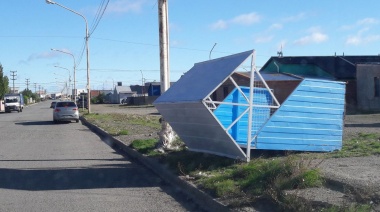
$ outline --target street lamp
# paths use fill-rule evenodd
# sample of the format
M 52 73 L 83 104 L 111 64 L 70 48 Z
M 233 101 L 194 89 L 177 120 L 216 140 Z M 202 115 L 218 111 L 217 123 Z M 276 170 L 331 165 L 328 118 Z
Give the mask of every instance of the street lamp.
M 77 12 L 66 7 L 51 0 L 46 0 L 46 3 L 49 4 L 54 4 L 63 8 L 67 10 L 80 16 L 84 19 L 86 26 L 86 37 L 85 35 L 86 41 L 86 49 L 87 67 L 87 99 L 88 113 L 91 113 L 90 104 L 91 97 L 90 92 L 90 78 L 89 61 L 89 50 L 88 41 L 89 37 L 88 30 L 88 24 L 87 20 L 84 16 Z
M 63 96 L 65 88 L 66 88 L 66 97 L 68 96 L 68 92 L 67 89 L 68 91 L 67 85 L 67 81 L 57 81 L 62 79 L 58 78 L 55 78 L 57 86 L 57 88 L 59 83 L 63 84 L 63 87 L 61 91 L 60 89 L 60 94 Z M 59 75 L 55 73 L 54 74 L 58 76 L 62 76 L 64 75 Z M 62 97 L 61 98 L 62 100 Z
M 72 53 L 56 49 L 51 48 L 52 51 L 56 51 L 66 54 L 71 55 L 73 59 L 74 63 L 74 89 L 73 87 L 74 91 L 74 100 L 75 102 L 77 98 L 76 83 L 76 63 L 74 55 Z
M 68 89 L 70 89 L 71 83 L 71 79 L 70 70 L 66 68 L 58 66 L 54 66 L 54 67 L 64 69 L 68 71 L 69 75 L 69 84 Z M 66 93 L 69 94 L 69 92 Z

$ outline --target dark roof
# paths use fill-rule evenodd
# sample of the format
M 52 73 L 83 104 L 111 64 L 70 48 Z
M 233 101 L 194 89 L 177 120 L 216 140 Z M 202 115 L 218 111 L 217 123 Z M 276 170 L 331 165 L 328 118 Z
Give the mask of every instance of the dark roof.
M 297 76 L 289 75 L 291 74 L 281 73 L 260 73 L 264 80 L 267 81 L 297 81 L 301 80 L 301 78 Z M 248 78 L 249 80 L 251 72 L 236 72 L 233 74 L 237 74 Z M 259 77 L 256 73 L 255 76 L 255 81 L 259 81 Z
M 278 72 L 278 70 L 282 73 L 289 73 L 298 75 L 306 77 L 319 77 L 323 78 L 344 79 L 352 79 L 356 77 L 356 64 L 367 63 L 376 63 L 380 62 L 380 56 L 298 56 L 294 57 L 271 57 L 264 65 L 259 72 L 265 73 L 269 73 Z

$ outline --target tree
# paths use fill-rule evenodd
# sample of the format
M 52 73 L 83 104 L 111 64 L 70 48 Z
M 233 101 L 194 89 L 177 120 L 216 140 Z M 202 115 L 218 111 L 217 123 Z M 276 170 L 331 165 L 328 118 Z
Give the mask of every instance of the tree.
M 93 98 L 91 98 L 91 103 L 98 104 L 103 104 L 105 101 L 106 95 L 104 93 L 100 93 L 99 95 Z
M 9 93 L 9 81 L 8 77 L 3 75 L 3 67 L 0 63 L 0 99 L 3 99 L 5 95 L 5 94 Z
M 40 101 L 40 100 L 37 94 L 33 93 L 32 91 L 28 89 L 24 89 L 21 93 L 23 94 L 24 100 L 25 103 L 29 104 L 28 100 L 31 98 L 37 102 Z

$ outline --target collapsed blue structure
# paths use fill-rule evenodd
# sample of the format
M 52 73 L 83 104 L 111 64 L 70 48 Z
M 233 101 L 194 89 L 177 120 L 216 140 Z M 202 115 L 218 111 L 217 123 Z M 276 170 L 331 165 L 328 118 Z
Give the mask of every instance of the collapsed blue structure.
M 240 66 L 250 58 L 254 60 L 254 50 L 245 52 L 196 64 L 167 91 L 158 98 L 154 104 L 158 110 L 192 151 L 204 152 L 250 161 L 250 149 L 311 151 L 329 151 L 340 150 L 342 146 L 344 109 L 345 105 L 345 83 L 327 80 L 304 78 L 284 102 L 280 105 L 270 88 L 251 62 L 251 82 L 249 87 L 239 86 L 231 76 L 234 72 L 238 71 Z M 237 87 L 222 101 L 212 100 L 212 94 L 227 80 L 232 80 Z

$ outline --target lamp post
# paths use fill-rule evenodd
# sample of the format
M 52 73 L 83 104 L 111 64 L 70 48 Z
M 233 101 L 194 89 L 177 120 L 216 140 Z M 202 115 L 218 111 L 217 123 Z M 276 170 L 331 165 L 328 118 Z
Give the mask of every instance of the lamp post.
M 86 42 L 86 49 L 87 67 L 87 100 L 88 112 L 90 115 L 91 111 L 90 104 L 91 97 L 90 92 L 91 92 L 90 87 L 90 79 L 89 60 L 89 50 L 88 41 L 89 37 L 88 30 L 88 24 L 87 20 L 84 16 L 77 12 L 62 5 L 55 2 L 51 0 L 46 0 L 46 3 L 49 4 L 54 4 L 63 8 L 67 10 L 80 16 L 84 19 L 86 26 L 86 34 L 85 38 Z
M 67 91 L 68 93 L 67 88 L 68 90 L 67 85 L 67 81 L 57 81 L 61 79 L 58 78 L 55 78 L 57 86 L 59 83 L 63 83 L 63 87 L 61 91 L 60 89 L 61 99 L 61 101 L 63 97 L 62 97 L 64 93 L 65 87 L 66 89 L 66 98 L 68 94 L 67 95 Z M 58 76 L 62 76 L 63 75 L 59 75 L 55 73 L 54 74 Z
M 73 87 L 74 91 L 74 100 L 75 102 L 77 98 L 76 83 L 76 63 L 74 55 L 72 53 L 56 49 L 51 48 L 52 51 L 56 51 L 66 54 L 71 55 L 73 59 L 74 63 L 74 69 L 73 67 L 74 73 L 73 71 L 74 75 L 73 74 L 74 81 Z
M 70 89 L 71 83 L 71 79 L 70 70 L 66 68 L 58 66 L 54 66 L 54 67 L 64 69 L 68 71 L 69 75 L 69 82 L 68 89 Z M 70 92 L 67 92 L 67 96 L 69 93 Z

